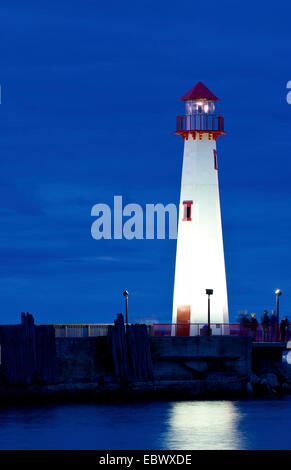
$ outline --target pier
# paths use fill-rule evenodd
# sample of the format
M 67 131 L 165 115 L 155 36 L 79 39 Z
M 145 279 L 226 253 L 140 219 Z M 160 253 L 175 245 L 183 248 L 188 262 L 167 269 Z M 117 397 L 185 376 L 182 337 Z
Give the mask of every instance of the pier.
M 0 395 L 4 399 L 10 399 L 14 396 L 29 396 L 45 398 L 64 398 L 81 397 L 92 398 L 112 396 L 118 398 L 131 395 L 165 397 L 169 396 L 212 397 L 246 396 L 251 393 L 259 394 L 278 393 L 291 393 L 291 378 L 288 367 L 282 363 L 282 353 L 287 347 L 287 342 L 282 342 L 277 335 L 262 335 L 260 329 L 255 337 L 233 325 L 222 325 L 217 329 L 211 328 L 218 334 L 205 335 L 203 326 L 191 330 L 197 333 L 187 337 L 180 328 L 178 336 L 173 335 L 173 325 L 142 325 L 134 324 L 124 325 L 123 317 L 120 313 L 113 324 L 101 325 L 35 325 L 32 315 L 22 315 L 22 324 L 0 326 L 1 361 L 0 368 Z

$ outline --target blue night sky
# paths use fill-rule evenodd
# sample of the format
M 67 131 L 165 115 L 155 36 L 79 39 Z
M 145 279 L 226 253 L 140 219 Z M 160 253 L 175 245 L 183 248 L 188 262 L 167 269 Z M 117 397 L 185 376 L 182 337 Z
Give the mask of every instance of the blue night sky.
M 286 84 L 291 78 L 290 50 L 291 46 L 290 27 L 291 7 L 289 2 L 219 1 L 196 2 L 150 1 L 101 2 L 53 0 L 49 2 L 15 0 L 0 3 L 2 103 L 0 107 L 1 149 L 0 197 L 1 225 L 0 262 L 1 322 L 18 322 L 21 310 L 32 312 L 38 322 L 110 322 L 123 307 L 123 289 L 129 289 L 130 319 L 170 322 L 173 290 L 176 240 L 94 240 L 91 236 L 91 207 L 97 203 L 113 204 L 113 195 L 122 195 L 124 203 L 178 203 L 182 165 L 183 139 L 174 135 L 176 115 L 185 112 L 180 97 L 200 79 L 221 99 L 216 110 L 224 115 L 227 135 L 218 139 L 219 176 L 230 313 L 234 321 L 239 310 L 255 311 L 259 316 L 264 309 L 274 309 L 274 287 L 282 288 L 281 310 L 288 315 L 291 307 L 291 193 L 290 182 L 291 160 L 291 106 L 286 103 Z

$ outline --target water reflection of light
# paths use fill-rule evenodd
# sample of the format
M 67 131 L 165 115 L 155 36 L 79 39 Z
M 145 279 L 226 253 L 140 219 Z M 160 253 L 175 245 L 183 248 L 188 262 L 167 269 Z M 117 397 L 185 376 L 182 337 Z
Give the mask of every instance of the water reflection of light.
M 164 448 L 173 449 L 239 449 L 243 448 L 242 436 L 238 430 L 238 423 L 241 417 L 236 407 L 235 402 L 225 401 L 191 401 L 187 402 L 180 402 L 174 403 L 170 411 L 169 420 L 169 430 L 164 435 Z

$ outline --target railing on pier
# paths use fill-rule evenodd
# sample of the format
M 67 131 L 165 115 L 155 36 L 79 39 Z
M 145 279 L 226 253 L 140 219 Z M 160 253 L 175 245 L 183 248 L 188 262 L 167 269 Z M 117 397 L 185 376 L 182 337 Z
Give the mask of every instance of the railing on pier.
M 245 325 L 238 323 L 210 323 L 210 334 L 213 336 L 228 336 L 251 337 L 254 342 L 271 342 L 288 341 L 291 337 L 290 327 L 287 327 L 283 333 L 283 338 L 279 325 L 271 325 L 264 327 L 260 325 L 253 329 L 251 325 Z M 148 325 L 150 336 L 156 337 L 163 336 L 208 336 L 208 325 L 204 323 L 181 323 L 179 324 L 156 324 Z
M 90 337 L 107 336 L 108 326 L 114 324 L 54 324 L 55 332 L 55 338 L 70 337 Z
M 194 131 L 224 132 L 224 117 L 219 115 L 203 114 L 193 114 L 191 115 L 187 115 L 177 116 L 177 130 L 176 128 L 177 133 L 183 133 L 189 131 Z
M 284 339 L 278 325 L 270 325 L 266 327 L 259 325 L 254 329 L 249 325 L 245 325 L 238 323 L 210 323 L 211 336 L 238 336 L 251 337 L 256 342 L 278 342 L 283 340 L 287 341 L 291 339 L 291 331 L 290 326 L 284 330 Z M 146 324 L 149 336 L 155 337 L 170 336 L 208 336 L 208 325 L 204 323 L 180 323 L 176 324 L 169 323 L 165 324 Z M 92 337 L 107 336 L 108 328 L 110 324 L 54 324 L 56 338 L 69 337 Z

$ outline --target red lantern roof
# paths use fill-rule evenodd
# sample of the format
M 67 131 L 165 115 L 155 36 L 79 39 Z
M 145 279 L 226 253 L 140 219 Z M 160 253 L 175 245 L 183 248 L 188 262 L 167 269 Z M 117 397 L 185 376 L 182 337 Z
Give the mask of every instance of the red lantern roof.
M 199 99 L 204 99 L 212 101 L 215 101 L 220 100 L 200 81 L 184 95 L 181 99 L 183 101 Z

